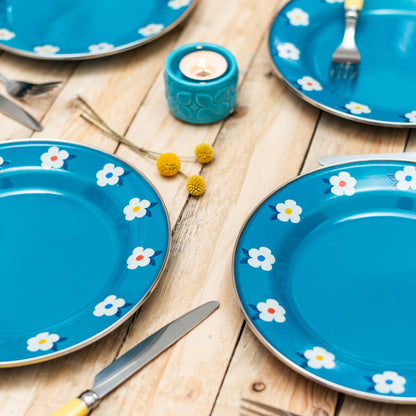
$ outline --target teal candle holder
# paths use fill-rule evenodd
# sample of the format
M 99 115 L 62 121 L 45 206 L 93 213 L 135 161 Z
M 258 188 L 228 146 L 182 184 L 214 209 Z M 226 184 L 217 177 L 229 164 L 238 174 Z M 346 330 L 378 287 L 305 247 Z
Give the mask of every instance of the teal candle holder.
M 218 121 L 226 117 L 232 113 L 236 105 L 238 85 L 238 68 L 236 60 L 233 54 L 226 49 L 218 45 L 209 43 L 193 43 L 182 46 L 176 49 L 170 53 L 166 60 L 164 77 L 165 81 L 165 93 L 169 108 L 172 114 L 179 119 L 189 123 L 198 124 L 206 124 Z M 221 55 L 227 62 L 227 68 L 223 74 L 216 78 L 204 81 L 192 79 L 184 75 L 181 71 L 179 66 L 182 59 L 187 55 L 202 50 L 215 52 Z

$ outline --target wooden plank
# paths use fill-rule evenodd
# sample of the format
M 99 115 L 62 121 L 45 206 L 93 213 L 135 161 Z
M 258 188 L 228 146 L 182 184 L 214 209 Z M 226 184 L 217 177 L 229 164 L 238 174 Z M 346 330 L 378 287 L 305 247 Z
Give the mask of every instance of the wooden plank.
M 413 129 L 409 132 L 408 141 L 406 145 L 406 151 L 416 151 L 416 129 Z
M 342 119 L 326 113 L 323 113 L 313 141 L 304 167 L 304 171 L 308 171 L 319 167 L 318 160 L 320 157 L 334 155 L 363 154 L 374 153 L 402 152 L 405 146 L 408 134 L 408 129 L 401 129 L 377 127 Z
M 279 360 L 259 342 L 250 329 L 246 327 L 239 343 L 217 402 L 212 416 L 238 414 L 239 406 L 254 408 L 242 402 L 241 398 L 249 398 L 258 402 L 270 404 L 303 416 L 328 416 L 334 414 L 337 397 L 337 393 L 299 375 Z
M 114 151 L 118 144 L 81 119 L 79 110 L 75 106 L 75 99 L 77 95 L 83 96 L 114 129 L 123 133 L 128 127 L 147 94 L 156 77 L 167 53 L 172 47 L 179 31 L 177 30 L 172 33 L 138 49 L 106 58 L 82 62 L 71 78 L 62 90 L 51 109 L 44 120 L 45 130 L 33 136 L 57 139 L 73 140 L 96 146 L 109 151 Z
M 96 415 L 120 414 L 123 410 L 133 415 L 143 414 L 152 415 L 208 415 L 217 394 L 241 329 L 242 317 L 234 300 L 230 266 L 234 242 L 244 219 L 262 197 L 279 184 L 296 174 L 300 168 L 313 131 L 318 113 L 315 109 L 299 101 L 269 74 L 269 62 L 266 42 L 264 42 L 241 88 L 239 100 L 240 112 L 226 121 L 215 142 L 216 157 L 212 164 L 202 170 L 208 184 L 207 193 L 199 199 L 191 198 L 182 212 L 175 231 L 172 254 L 168 269 L 155 293 L 143 308 L 140 320 L 133 326 L 123 347 L 123 351 L 131 346 L 148 331 L 156 328 L 158 322 L 155 316 L 164 316 L 167 320 L 207 300 L 218 299 L 222 307 L 200 327 L 191 333 L 174 348 L 165 353 L 117 391 L 117 400 L 108 399 L 98 411 Z M 192 134 L 182 135 L 192 127 L 187 127 L 163 114 L 157 126 L 152 122 L 145 125 L 146 102 L 137 117 L 144 117 L 140 127 L 156 129 L 153 149 L 160 144 L 160 150 L 169 142 L 179 152 L 193 147 L 202 137 L 192 140 Z M 170 187 L 183 187 L 183 183 L 170 182 L 164 185 L 158 175 L 148 172 L 166 196 Z M 161 136 L 158 128 L 164 128 L 163 123 L 171 123 L 175 133 Z M 169 210 L 175 209 L 175 216 L 180 212 L 174 208 L 183 195 L 168 199 Z M 215 127 L 208 127 L 204 130 L 206 142 L 214 139 L 206 134 Z M 136 120 L 129 131 L 130 138 L 135 138 Z M 267 8 L 265 4 L 254 6 L 259 9 Z M 192 129 L 199 136 L 201 129 Z M 148 133 L 143 138 L 150 141 Z M 155 95 L 151 92 L 149 100 Z

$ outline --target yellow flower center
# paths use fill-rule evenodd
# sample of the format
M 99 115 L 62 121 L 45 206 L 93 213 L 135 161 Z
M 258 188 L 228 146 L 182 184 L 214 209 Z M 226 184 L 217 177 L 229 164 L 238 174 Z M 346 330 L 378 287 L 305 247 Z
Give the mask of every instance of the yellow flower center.
M 319 356 L 316 356 L 316 359 L 319 361 L 321 361 L 325 358 L 321 355 L 317 355 Z
M 359 110 L 361 108 L 359 106 L 355 106 L 355 109 Z
M 293 210 L 291 208 L 287 208 L 285 211 L 285 213 L 289 215 L 293 213 Z
M 45 339 L 41 339 L 43 340 L 39 340 L 38 343 L 42 345 L 46 343 L 48 341 Z
M 140 206 L 136 206 L 133 208 L 133 212 L 138 212 L 140 210 Z

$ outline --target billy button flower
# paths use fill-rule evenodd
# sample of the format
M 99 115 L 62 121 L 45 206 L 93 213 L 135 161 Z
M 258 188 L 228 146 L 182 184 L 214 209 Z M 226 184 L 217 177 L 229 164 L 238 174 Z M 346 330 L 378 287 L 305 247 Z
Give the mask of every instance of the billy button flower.
M 194 151 L 198 161 L 202 164 L 206 164 L 212 161 L 214 155 L 214 151 L 211 145 L 210 145 L 206 143 L 202 143 L 198 145 L 197 145 Z
M 159 156 L 156 163 L 157 168 L 160 173 L 164 176 L 174 176 L 179 172 L 181 167 L 181 163 L 179 158 L 176 154 L 172 153 L 164 153 Z
M 202 195 L 205 191 L 206 187 L 205 179 L 199 175 L 193 175 L 189 177 L 188 177 L 187 181 L 186 188 L 189 194 L 193 196 L 198 196 Z

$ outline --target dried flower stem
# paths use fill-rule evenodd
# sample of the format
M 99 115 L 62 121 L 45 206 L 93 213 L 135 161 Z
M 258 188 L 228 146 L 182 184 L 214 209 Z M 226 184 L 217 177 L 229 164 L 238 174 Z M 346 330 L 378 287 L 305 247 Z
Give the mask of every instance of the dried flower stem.
M 127 146 L 134 151 L 142 155 L 144 155 L 156 161 L 161 154 L 161 153 L 149 150 L 139 146 L 129 140 L 112 129 L 98 114 L 82 97 L 78 95 L 77 98 L 88 110 L 77 104 L 76 103 L 76 107 L 82 112 L 81 117 L 107 135 L 121 143 Z M 185 161 L 194 162 L 196 158 L 192 157 L 179 157 Z

